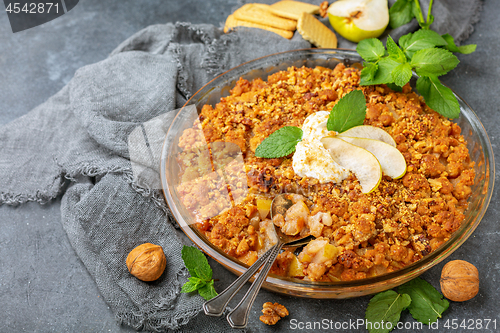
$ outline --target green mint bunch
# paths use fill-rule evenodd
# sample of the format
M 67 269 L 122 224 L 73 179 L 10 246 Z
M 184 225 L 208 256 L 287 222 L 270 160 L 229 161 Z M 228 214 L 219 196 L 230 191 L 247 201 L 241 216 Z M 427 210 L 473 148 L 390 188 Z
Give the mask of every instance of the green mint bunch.
M 182 254 L 182 258 L 191 276 L 188 280 L 182 287 L 181 292 L 184 293 L 189 293 L 197 290 L 200 296 L 202 296 L 205 300 L 209 300 L 218 295 L 214 288 L 214 281 L 212 278 L 212 270 L 205 256 L 201 251 L 194 247 L 187 246 L 183 246 L 181 253 Z
M 398 91 L 411 79 L 413 71 L 420 76 L 417 82 L 417 89 L 430 107 L 445 117 L 454 118 L 460 117 L 460 106 L 452 91 L 440 82 L 439 77 L 447 73 L 458 65 L 459 61 L 451 52 L 467 54 L 474 52 L 477 46 L 473 44 L 458 47 L 450 34 L 440 35 L 429 28 L 435 19 L 431 13 L 433 0 L 430 1 L 426 20 L 418 0 L 397 0 L 390 9 L 390 27 L 394 29 L 408 23 L 415 17 L 422 29 L 399 38 L 399 47 L 389 35 L 385 46 L 377 39 L 369 39 L 361 41 L 356 48 L 358 52 L 365 61 L 364 68 L 361 73 L 361 85 L 387 84 L 392 89 Z
M 393 89 L 400 91 L 403 86 L 410 81 L 413 71 L 420 76 L 417 81 L 417 89 L 424 98 L 428 106 L 445 117 L 458 118 L 460 114 L 460 106 L 453 92 L 442 84 L 438 77 L 447 73 L 458 65 L 459 59 L 448 50 L 441 47 L 448 44 L 444 38 L 432 30 L 418 30 L 417 32 L 408 34 L 400 38 L 399 47 L 389 35 L 387 39 L 386 49 L 380 40 L 372 38 L 361 41 L 358 45 L 356 50 L 365 61 L 361 76 L 360 85 L 386 84 Z
M 414 18 L 415 18 L 423 30 L 430 30 L 430 25 L 434 22 L 434 17 L 431 13 L 433 2 L 433 0 L 430 1 L 426 20 L 425 20 L 418 0 L 397 0 L 389 10 L 390 18 L 390 28 L 394 29 L 410 22 Z M 476 45 L 474 44 L 460 46 L 456 46 L 455 42 L 452 36 L 447 34 L 441 36 L 445 41 L 442 47 L 450 51 L 455 53 L 470 54 L 476 50 Z

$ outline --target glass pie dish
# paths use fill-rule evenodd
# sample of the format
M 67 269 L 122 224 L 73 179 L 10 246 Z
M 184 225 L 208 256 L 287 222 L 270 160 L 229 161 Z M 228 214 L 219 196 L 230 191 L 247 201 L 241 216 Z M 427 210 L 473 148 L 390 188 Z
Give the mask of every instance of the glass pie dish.
M 355 51 L 332 49 L 305 49 L 274 54 L 245 63 L 218 76 L 194 94 L 180 110 L 171 124 L 163 145 L 161 161 L 161 178 L 164 195 L 174 217 L 186 235 L 208 255 L 237 275 L 241 275 L 249 266 L 228 255 L 214 245 L 195 227 L 194 223 L 198 222 L 182 203 L 177 188 L 180 181 L 180 170 L 176 158 L 180 152 L 178 144 L 183 131 L 192 127 L 203 105 L 208 104 L 214 106 L 223 97 L 227 96 L 239 78 L 250 80 L 258 78 L 266 80 L 269 75 L 286 69 L 291 66 L 300 67 L 311 67 L 320 66 L 334 69 L 338 63 L 343 63 L 347 66 L 359 66 L 362 60 Z M 317 298 L 347 298 L 361 296 L 386 290 L 407 282 L 442 261 L 461 245 L 473 232 L 484 216 L 492 195 L 495 176 L 492 147 L 483 125 L 467 103 L 457 96 L 461 110 L 461 116 L 454 121 L 461 127 L 471 158 L 475 163 L 474 167 L 476 176 L 464 221 L 458 230 L 444 243 L 434 251 L 415 262 L 397 271 L 373 277 L 352 281 L 326 282 L 314 282 L 291 278 L 269 275 L 262 286 L 269 290 L 295 296 Z M 416 76 L 411 82 L 414 88 Z

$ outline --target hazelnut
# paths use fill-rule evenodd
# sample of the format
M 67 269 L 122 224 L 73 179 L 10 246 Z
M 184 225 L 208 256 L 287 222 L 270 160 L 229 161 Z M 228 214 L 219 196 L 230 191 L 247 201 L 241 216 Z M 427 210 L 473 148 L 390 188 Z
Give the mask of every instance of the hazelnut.
M 153 281 L 159 278 L 163 273 L 166 266 L 166 258 L 161 246 L 148 243 L 144 243 L 134 248 L 128 255 L 126 261 L 127 268 L 132 275 L 143 281 Z
M 455 260 L 447 263 L 443 268 L 441 275 L 440 283 L 442 292 L 445 297 L 453 301 L 460 302 L 471 299 L 476 296 L 479 290 L 479 277 L 477 268 L 473 265 L 466 261 L 460 260 Z

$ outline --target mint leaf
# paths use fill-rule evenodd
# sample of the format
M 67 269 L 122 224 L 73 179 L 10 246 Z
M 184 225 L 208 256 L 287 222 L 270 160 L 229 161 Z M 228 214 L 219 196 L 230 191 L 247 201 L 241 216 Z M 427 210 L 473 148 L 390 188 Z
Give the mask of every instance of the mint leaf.
M 465 54 L 469 54 L 475 52 L 476 48 L 476 44 L 471 44 L 457 47 L 452 36 L 448 34 L 444 34 L 446 35 L 442 35 L 442 37 L 447 43 L 445 47 L 448 50 L 452 52 L 460 53 Z
M 286 156 L 294 152 L 296 146 L 299 141 L 300 143 L 303 133 L 300 128 L 293 126 L 286 126 L 279 129 L 263 140 L 255 150 L 255 156 L 259 157 L 268 158 L 277 158 Z
M 458 118 L 460 114 L 460 106 L 455 96 L 451 90 L 440 83 L 439 79 L 433 75 L 429 77 L 421 77 L 417 80 L 416 87 L 418 91 L 424 98 L 428 106 L 443 116 L 450 118 Z
M 183 246 L 181 253 L 182 254 L 182 258 L 191 276 L 199 278 L 207 281 L 212 279 L 212 270 L 205 256 L 201 251 L 194 247 L 188 246 Z
M 189 293 L 194 291 L 202 287 L 206 284 L 206 282 L 196 277 L 189 277 L 187 282 L 183 285 L 181 289 L 181 293 Z
M 410 22 L 414 17 L 412 9 L 412 0 L 397 0 L 394 4 L 389 10 L 390 19 L 389 23 L 391 28 L 394 29 L 399 27 Z
M 417 51 L 413 56 L 411 60 L 411 65 L 419 76 L 427 76 L 434 75 L 438 76 L 446 74 L 449 71 L 457 66 L 459 62 L 458 58 L 448 51 L 444 49 L 434 48 L 430 48 Z
M 366 100 L 362 90 L 353 90 L 342 97 L 335 105 L 330 113 L 327 123 L 327 129 L 330 131 L 342 132 L 354 126 L 362 125 L 364 121 L 366 113 Z
M 406 61 L 406 57 L 404 53 L 397 45 L 394 41 L 391 36 L 387 36 L 387 40 L 386 44 L 388 52 L 390 57 L 399 63 L 407 62 Z
M 407 48 L 409 44 L 409 42 L 413 34 L 411 33 L 407 33 L 409 34 L 404 35 L 399 38 L 399 42 L 398 42 L 401 48 L 402 48 L 404 52 L 406 47 Z
M 198 291 L 201 297 L 202 296 L 207 301 L 213 298 L 218 295 L 216 291 L 215 290 L 214 285 L 213 287 L 214 282 L 212 279 L 210 282 L 201 287 Z
M 194 247 L 188 246 L 183 246 L 181 253 L 184 263 L 191 275 L 186 283 L 182 286 L 181 291 L 183 293 L 188 293 L 197 290 L 202 297 L 208 300 L 216 296 L 217 294 L 214 288 L 214 281 L 212 278 L 212 270 L 205 256 L 201 251 Z
M 408 83 L 412 76 L 412 71 L 411 67 L 409 63 L 403 63 L 394 68 L 394 69 L 391 74 L 395 84 L 398 86 L 402 87 L 407 83 Z
M 364 76 L 366 80 L 371 81 L 373 80 L 378 69 L 378 64 L 376 63 L 365 63 L 363 64 L 363 68 L 361 71 L 361 77 L 363 77 Z
M 370 39 L 365 39 L 359 42 L 356 48 L 356 50 L 361 57 L 366 61 L 376 61 L 385 55 L 385 49 L 382 43 L 379 39 L 375 38 L 368 38 Z
M 400 64 L 394 60 L 389 57 L 386 57 L 379 60 L 378 65 L 378 69 L 372 79 L 368 77 L 364 76 L 362 72 L 361 75 L 360 85 L 364 86 L 367 85 L 385 84 L 393 82 L 392 75 L 392 70 Z
M 405 294 L 399 294 L 391 289 L 390 290 L 376 294 L 370 301 L 365 314 L 367 328 L 370 333 L 386 333 L 391 331 L 399 321 L 401 312 L 410 305 L 412 301 L 409 295 Z M 392 328 L 387 328 L 387 323 L 392 323 Z M 374 326 L 380 327 L 383 326 L 383 328 L 375 329 Z M 381 324 L 383 320 L 384 325 Z M 380 323 L 377 325 L 374 323 Z
M 409 58 L 412 58 L 413 54 L 417 51 L 438 46 L 444 46 L 448 44 L 444 38 L 436 32 L 432 30 L 419 30 L 413 34 L 409 34 L 401 37 L 399 43 L 401 47 L 405 53 Z
M 443 295 L 434 288 L 431 284 L 420 278 L 416 278 L 399 287 L 397 292 L 408 294 L 411 298 L 411 303 L 408 308 L 414 319 L 425 324 L 434 323 L 439 318 L 441 318 L 442 313 L 448 308 L 449 302 L 445 299 L 443 299 Z
M 402 87 L 399 86 L 393 83 L 388 83 L 387 86 L 394 91 L 401 92 L 402 92 Z

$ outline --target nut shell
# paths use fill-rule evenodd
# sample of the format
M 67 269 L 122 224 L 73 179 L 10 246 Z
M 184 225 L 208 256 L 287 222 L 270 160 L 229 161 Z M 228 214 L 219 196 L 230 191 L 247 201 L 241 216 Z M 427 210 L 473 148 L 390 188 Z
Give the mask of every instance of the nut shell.
M 466 261 L 460 260 L 455 260 L 447 263 L 443 268 L 441 275 L 440 283 L 442 292 L 445 297 L 453 301 L 460 302 L 469 300 L 476 296 L 479 290 L 479 276 L 477 268 L 473 265 Z
M 132 275 L 143 281 L 153 281 L 158 279 L 163 273 L 166 267 L 166 258 L 161 246 L 148 243 L 144 243 L 133 249 L 128 255 L 126 261 L 127 268 Z

